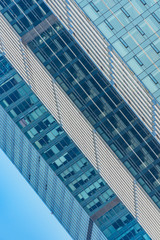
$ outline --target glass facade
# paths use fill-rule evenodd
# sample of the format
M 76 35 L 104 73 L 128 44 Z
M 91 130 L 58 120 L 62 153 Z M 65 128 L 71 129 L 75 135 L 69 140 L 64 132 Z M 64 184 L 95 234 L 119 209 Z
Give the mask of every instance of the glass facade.
M 85 157 L 79 149 L 64 131 L 28 86 L 12 67 L 2 54 L 1 56 L 0 63 L 7 66 L 0 81 L 0 104 L 10 116 L 16 124 L 53 170 L 87 213 L 93 220 L 108 239 L 150 239 L 148 236 L 106 183 L 100 176 L 99 174 Z M 109 210 L 105 210 L 101 212 L 107 205 Z M 29 173 L 28 180 L 30 183 L 31 177 Z M 112 207 L 115 200 L 116 200 L 114 207 Z M 48 188 L 47 183 L 44 188 Z
M 19 22 L 15 18 L 11 23 L 13 27 L 16 23 L 22 24 L 23 28 L 20 34 L 22 37 L 22 41 L 24 41 L 50 73 L 75 104 L 106 142 L 125 166 L 140 184 L 146 192 L 160 208 L 160 188 L 159 184 L 160 178 L 159 172 L 160 166 L 160 149 L 159 145 L 151 134 L 147 130 L 141 122 L 131 110 L 109 82 L 108 80 L 104 78 L 100 72 L 76 43 L 72 37 L 68 33 L 58 20 L 55 19 L 52 25 L 46 22 L 45 28 L 41 27 L 40 33 L 35 34 L 33 38 L 30 33 L 30 30 L 41 21 L 47 18 L 51 13 L 48 8 L 46 16 L 37 16 L 37 21 L 31 23 L 31 26 L 23 26 L 21 20 L 27 12 L 31 12 L 33 7 L 33 14 L 35 9 L 39 8 L 42 12 L 41 0 L 36 4 L 31 1 L 33 6 L 25 9 L 21 7 L 22 11 L 19 15 Z M 51 142 L 46 136 L 33 144 L 40 150 L 45 144 Z M 55 145 L 42 155 L 46 158 L 60 150 Z M 8 114 L 16 116 L 17 112 L 21 111 L 21 108 L 25 108 L 24 103 L 17 106 Z M 5 17 L 5 12 L 10 11 L 13 15 L 12 7 L 13 3 L 2 11 Z M 21 2 L 26 3 L 22 1 L 16 1 L 19 7 Z M 26 101 L 37 101 L 31 98 Z
M 59 21 L 52 13 L 42 0 L 35 1 L 21 0 L 0 0 L 0 10 L 4 17 L 20 36 L 25 47 L 29 48 L 38 61 L 59 85 L 65 93 L 101 137 L 144 190 L 159 209 L 160 207 L 160 146 L 152 135 L 123 99 L 112 86 L 111 75 L 107 80 L 100 71 Z M 0 103 L 21 130 L 81 205 L 105 235 L 109 239 L 149 239 L 142 229 L 122 203 L 118 203 L 102 215 L 100 210 L 115 200 L 116 196 L 70 138 L 42 104 L 37 97 L 14 70 L 2 55 L 0 59 L 1 68 Z M 102 1 L 76 0 L 78 4 L 113 47 L 159 102 L 160 100 L 158 70 L 159 63 L 158 26 L 158 2 L 132 1 Z
M 160 20 L 159 16 L 160 12 L 160 5 L 159 1 L 151 0 L 147 1 L 143 0 L 133 0 L 129 1 L 125 0 L 119 1 L 115 0 L 111 1 L 107 0 L 75 0 L 79 6 L 84 12 L 91 20 L 98 29 L 107 40 L 114 48 L 119 54 L 139 79 L 156 99 L 160 104 L 160 62 L 159 58 L 160 48 L 160 38 L 159 40 L 160 30 L 159 28 Z

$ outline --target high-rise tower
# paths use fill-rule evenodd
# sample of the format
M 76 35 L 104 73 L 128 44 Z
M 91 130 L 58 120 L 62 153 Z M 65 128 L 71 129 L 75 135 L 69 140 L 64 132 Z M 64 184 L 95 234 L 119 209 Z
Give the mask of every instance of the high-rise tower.
M 137 75 L 126 65 L 127 61 L 124 57 L 129 55 L 131 51 L 128 44 L 118 33 L 113 31 L 112 21 L 105 12 L 105 8 L 99 8 L 108 1 L 79 1 L 79 6 L 73 1 L 46 1 L 51 10 L 41 1 L 18 1 L 0 1 L 1 11 L 0 19 L 1 23 L 1 51 L 28 85 L 22 86 L 21 93 L 17 92 L 16 87 L 4 94 L 1 103 L 2 105 L 26 135 L 45 161 L 56 171 L 56 161 L 58 167 L 66 163 L 64 155 L 58 156 L 61 152 L 65 154 L 62 146 L 68 149 L 71 139 L 76 146 L 70 155 L 82 154 L 92 164 L 86 173 L 82 171 L 73 177 L 68 171 L 74 171 L 69 164 L 63 168 L 64 172 L 60 177 L 68 175 L 74 181 L 68 180 L 63 182 L 71 192 L 81 205 L 84 212 L 91 208 L 94 213 L 88 213 L 90 218 L 88 228 L 81 232 L 85 234 L 88 230 L 88 235 L 81 235 L 78 239 L 92 239 L 94 230 L 99 234 L 103 234 L 109 239 L 136 239 L 149 237 L 142 231 L 136 231 L 136 236 L 130 231 L 123 235 L 126 230 L 122 219 L 114 225 L 106 217 L 110 210 L 118 205 L 118 201 L 122 201 L 135 219 L 136 227 L 140 224 L 152 239 L 158 240 L 160 233 L 160 215 L 159 211 L 160 203 L 159 187 L 160 171 L 160 148 L 158 140 L 158 126 L 157 117 L 159 113 L 158 97 L 146 92 L 146 88 Z M 52 122 L 48 123 L 45 131 L 40 125 L 26 123 L 31 110 L 26 110 L 33 105 L 37 106 L 39 98 L 53 116 L 58 125 L 59 132 L 53 128 L 48 129 Z M 129 54 L 120 57 L 116 52 L 115 45 L 106 40 L 98 27 L 104 17 L 106 18 L 101 30 L 107 26 L 112 31 L 115 41 L 120 41 L 127 50 Z M 102 193 L 104 186 L 115 192 L 114 196 L 117 200 L 112 199 L 111 194 L 108 199 L 99 196 L 95 190 L 89 195 L 90 190 L 95 188 Z M 122 1 L 116 5 L 109 6 L 109 12 L 114 16 L 119 9 L 123 14 L 127 14 L 126 5 L 119 7 L 126 1 Z M 48 188 L 47 177 L 41 176 L 45 184 L 41 190 L 43 194 L 38 193 L 46 198 L 45 192 Z M 61 131 L 69 135 L 60 140 L 54 140 L 55 137 L 61 135 Z M 11 153 L 15 147 L 13 143 L 9 146 Z M 28 94 L 23 104 L 23 94 Z M 29 86 L 36 95 L 28 91 Z M 108 40 L 110 34 L 104 31 Z M 134 60 L 138 62 L 138 57 L 134 55 Z M 127 19 L 131 20 L 130 15 L 126 15 Z M 106 183 L 95 182 L 95 179 Z M 117 220 L 121 216 L 118 212 Z M 70 232 L 74 238 L 78 237 Z M 32 178 L 30 173 L 28 181 Z M 87 187 L 82 191 L 83 185 Z M 114 202 L 108 206 L 109 201 Z M 79 7 L 83 7 L 83 13 Z M 6 83 L 3 78 L 2 84 Z M 148 126 L 151 121 L 151 128 Z M 96 230 L 92 229 L 94 225 Z M 134 5 L 131 0 L 130 4 Z

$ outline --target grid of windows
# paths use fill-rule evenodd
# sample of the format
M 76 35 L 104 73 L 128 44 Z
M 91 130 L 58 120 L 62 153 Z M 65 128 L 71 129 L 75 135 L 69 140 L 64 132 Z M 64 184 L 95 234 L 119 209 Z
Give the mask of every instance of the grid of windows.
M 160 149 L 157 143 L 133 113 L 128 108 L 124 101 L 120 97 L 106 79 L 104 78 L 87 57 L 79 48 L 72 38 L 68 34 L 61 24 L 57 21 L 52 25 L 48 23 L 48 29 L 43 31 L 28 44 L 30 48 L 49 71 L 63 89 L 98 132 L 141 185 L 160 208 L 160 199 L 159 184 L 160 178 L 157 168 L 158 170 L 160 159 Z M 44 157 L 47 158 L 53 156 L 57 152 L 63 149 L 62 143 L 52 149 L 51 148 L 44 153 Z M 15 117 L 21 113 L 20 108 L 25 109 L 26 101 L 25 102 L 11 110 L 10 115 Z M 48 136 L 44 136 L 45 138 L 35 143 L 35 146 L 40 149 L 47 143 L 49 142 Z M 124 14 L 128 20 L 131 14 L 130 15 L 129 8 L 124 7 L 120 9 L 120 15 Z M 139 65 L 143 64 L 143 63 L 137 54 L 134 57 Z M 125 37 L 122 38 L 123 45 L 128 44 L 124 47 L 128 49 L 129 45 Z M 66 62 L 65 51 L 70 57 Z M 37 18 L 42 21 L 43 17 L 37 16 Z M 38 6 L 34 3 L 34 8 Z M 26 12 L 30 10 L 22 10 Z M 144 183 L 140 180 L 141 178 Z M 91 7 L 93 8 L 93 3 Z
M 158 91 L 160 87 L 159 72 L 160 67 L 159 54 L 160 48 L 159 33 L 160 35 L 159 25 L 160 21 L 159 16 L 160 11 L 159 10 L 160 6 L 158 1 L 151 0 L 149 1 L 140 0 L 124 1 L 119 1 L 113 0 L 112 3 L 107 0 L 101 1 L 103 0 L 75 0 L 79 6 L 91 20 L 94 24 L 100 31 L 104 37 L 108 40 L 123 59 L 154 96 L 160 103 L 160 96 L 157 91 Z M 152 74 L 156 80 L 156 82 L 148 79 L 148 74 Z M 155 88 L 152 87 L 152 83 L 156 84 Z
M 142 170 L 148 168 L 149 172 L 157 166 L 155 162 L 159 157 L 159 153 L 160 153 L 158 144 L 154 141 L 152 136 L 148 132 L 132 112 L 128 108 L 124 102 L 114 90 L 112 86 L 103 78 L 99 72 L 93 71 L 94 67 L 90 62 L 90 68 L 85 68 L 87 61 L 84 57 L 79 54 L 79 60 L 76 56 L 72 49 L 79 47 L 74 43 L 75 47 L 71 49 L 74 57 L 70 60 L 70 64 L 63 64 L 58 60 L 63 52 L 61 49 L 52 57 L 46 57 L 46 61 L 42 62 L 45 66 L 49 63 L 52 67 L 56 81 L 60 84 L 63 89 L 82 112 L 85 116 L 109 145 L 111 148 L 122 161 L 132 174 L 138 179 L 139 175 L 143 175 L 146 185 L 150 190 L 150 196 L 153 188 L 153 190 L 157 188 L 156 196 L 159 198 L 158 187 L 159 176 L 152 173 L 153 178 L 155 182 L 151 181 Z M 46 43 L 42 42 L 37 44 L 37 48 L 34 47 L 34 52 L 40 52 L 45 57 L 45 53 L 46 45 L 50 47 L 53 41 L 51 37 Z M 57 37 L 55 34 L 53 39 L 59 39 L 64 41 L 66 40 L 62 38 L 66 33 L 64 29 L 60 28 L 59 33 L 57 31 Z M 67 50 L 69 45 L 64 45 Z M 70 47 L 73 42 L 69 42 Z M 56 31 L 55 26 L 52 28 Z M 154 145 L 153 149 L 150 145 Z M 82 57 L 83 62 L 80 61 Z M 138 161 L 135 161 L 136 157 Z M 34 44 L 36 44 L 33 39 Z
M 40 107 L 36 107 L 36 109 L 32 111 L 26 116 L 22 117 L 17 123 L 17 124 L 20 128 L 24 128 L 40 117 L 47 111 L 44 106 L 38 106 Z
M 94 169 L 92 168 L 86 172 L 79 177 L 68 185 L 68 186 L 71 190 L 73 192 L 77 189 L 85 184 L 91 179 L 92 179 L 92 177 L 96 175 L 96 173 Z
M 114 198 L 114 194 L 112 190 L 110 189 L 108 189 L 99 196 L 97 197 L 86 205 L 85 208 L 87 212 L 91 214 L 94 210 L 95 213 L 95 209 L 96 209 L 103 205 L 112 198 Z M 76 198 L 80 200 L 82 202 L 88 199 L 89 201 L 89 197 L 93 196 L 91 195 L 95 193 L 96 193 L 97 189 L 104 187 L 105 185 L 102 179 L 100 179 L 97 181 L 86 189 L 87 190 L 82 191 Z
M 88 165 L 88 163 L 87 159 L 83 158 L 82 158 L 79 160 L 71 166 L 63 171 L 60 175 L 60 177 L 63 181 L 66 180 L 77 173 L 78 172 L 82 170 L 82 169 Z
M 49 116 L 47 117 L 41 121 L 40 122 L 39 121 L 37 125 L 31 128 L 31 129 L 26 132 L 26 134 L 28 137 L 29 138 L 34 138 L 37 134 L 41 133 L 47 128 L 51 126 L 55 121 L 53 117 L 51 116 Z M 54 139 L 56 134 L 57 137 L 58 133 L 56 129 L 55 128 L 52 134 L 52 132 L 48 134 L 48 136 L 50 139 Z M 57 128 L 59 128 L 58 126 Z
M 38 102 L 38 98 L 34 95 L 32 95 L 26 99 L 15 107 L 8 112 L 9 115 L 13 118 L 17 117 L 19 115 L 27 110 L 32 106 L 34 106 L 34 104 Z
M 116 196 L 113 192 L 108 186 L 102 179 L 99 175 L 97 171 L 93 168 L 89 162 L 83 155 L 80 151 L 68 137 L 61 127 L 56 122 L 55 120 L 37 98 L 36 102 L 25 111 L 22 111 L 23 115 L 19 115 L 13 118 L 16 123 L 22 130 L 29 140 L 33 143 L 36 138 L 40 139 L 45 134 L 45 130 L 48 133 L 54 134 L 54 140 L 56 144 L 60 144 L 64 146 L 65 149 L 59 149 L 59 152 L 55 152 L 55 156 L 48 156 L 47 161 L 57 174 L 62 178 L 64 183 L 69 189 L 77 194 L 77 191 L 81 192 L 82 188 L 88 194 L 89 198 L 83 201 L 83 206 L 90 215 L 94 212 L 98 210 L 106 204 L 108 204 L 108 201 L 115 198 Z M 6 93 L 11 94 L 15 91 L 15 84 L 9 84 L 13 82 L 13 79 L 19 79 L 16 84 L 17 90 L 26 85 L 20 77 L 17 78 L 17 74 L 13 74 L 12 78 L 4 80 L 0 85 L 0 88 L 7 83 L 9 87 L 5 92 L 1 94 L 2 101 L 6 97 Z M 32 92 L 30 88 L 27 89 L 26 96 L 22 95 L 17 101 L 21 102 L 19 105 L 24 102 L 24 97 L 28 99 L 29 96 L 35 96 Z M 9 114 L 13 108 L 14 110 L 14 103 L 12 103 L 8 107 L 3 106 Z M 50 149 L 50 145 L 55 146 L 50 142 L 46 142 L 45 149 Z M 132 227 L 134 227 L 136 223 L 136 219 L 132 219 Z M 43 155 L 44 151 L 38 151 Z M 63 144 L 66 142 L 67 144 L 65 147 Z M 117 222 L 119 218 L 117 214 Z M 144 231 L 140 228 L 144 235 Z M 75 175 L 74 180 L 73 175 Z M 122 233 L 125 234 L 123 230 Z M 92 181 L 92 184 L 89 182 Z
M 3 14 L 4 14 L 5 18 L 11 23 L 13 27 L 17 32 L 18 34 L 22 35 L 26 31 L 26 27 L 30 29 L 40 23 L 41 19 L 45 18 L 48 13 L 50 14 L 50 12 L 48 8 L 44 3 L 42 0 L 37 1 L 38 3 L 38 5 L 35 4 L 35 1 L 31 0 L 27 1 L 23 0 L 16 1 L 15 3 L 7 1 L 3 1 L 3 0 L 0 3 L 0 11 L 1 9 L 3 13 L 3 10 L 8 5 L 6 4 L 10 4 L 10 8 L 6 10 Z M 24 13 L 25 11 L 25 15 Z M 17 21 L 18 19 L 18 23 Z
M 0 77 L 1 77 L 5 76 L 3 75 L 6 74 L 12 69 L 10 65 L 6 60 L 6 59 L 3 58 L 3 55 L 0 55 Z M 8 89 L 7 83 L 5 87 L 4 85 L 0 90 L 0 94 L 5 91 L 6 91 L 7 87 Z
M 96 209 L 98 208 L 111 199 L 112 199 L 114 194 L 112 190 L 110 189 L 109 189 L 103 193 L 99 196 L 93 200 L 88 204 L 87 203 L 85 210 L 86 208 L 87 212 L 92 212 Z M 88 196 L 89 194 L 88 199 L 91 193 L 92 196 L 92 191 L 95 191 L 96 186 L 98 188 L 103 186 L 103 181 L 98 180 L 100 181 L 99 182 L 96 182 L 96 184 L 95 188 L 91 189 L 89 193 L 88 192 Z M 85 196 L 83 192 L 84 198 Z
M 75 146 L 73 149 L 72 147 L 69 151 L 68 149 L 68 152 L 64 154 L 59 158 L 57 159 L 52 163 L 50 165 L 53 169 L 57 169 L 71 161 L 77 156 L 81 153 L 79 151 Z M 53 149 L 52 146 L 51 149 Z M 55 147 L 54 145 L 53 147 Z M 50 152 L 50 149 L 49 150 Z
M 35 147 L 39 149 L 40 149 L 46 145 L 47 144 L 48 144 L 56 138 L 56 136 L 58 136 L 62 134 L 63 132 L 62 128 L 58 126 L 58 127 L 55 128 L 46 134 L 44 136 L 34 143 Z M 56 144 L 55 147 L 56 150 L 54 151 L 58 152 L 58 150 L 60 151 L 64 148 L 61 146 L 66 146 L 71 142 L 68 140 L 69 139 L 65 137 L 64 139 L 59 142 L 61 143 Z M 36 132 L 35 133 L 36 135 Z

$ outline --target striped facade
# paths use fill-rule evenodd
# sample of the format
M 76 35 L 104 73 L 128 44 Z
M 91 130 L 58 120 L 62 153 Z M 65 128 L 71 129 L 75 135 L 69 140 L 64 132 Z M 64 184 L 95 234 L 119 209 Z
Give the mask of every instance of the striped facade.
M 12 67 L 3 55 L 0 55 L 1 72 L 0 89 L 0 110 L 1 114 L 0 123 L 1 128 L 0 131 L 0 146 L 27 181 L 37 193 L 50 210 L 58 219 L 73 238 L 74 239 L 112 239 L 114 238 L 122 240 L 129 237 L 140 239 L 150 239 L 141 227 L 118 198 L 104 181 L 98 173 L 64 131 L 32 91 Z
M 68 30 L 72 30 L 72 35 L 96 64 L 106 77 L 112 81 L 113 87 L 117 90 L 132 109 L 143 122 L 151 133 L 153 134 L 158 141 L 160 141 L 160 125 L 159 121 L 160 107 L 159 103 L 144 84 L 139 80 L 132 69 L 125 63 L 121 57 L 114 48 L 108 41 L 106 36 L 95 26 L 93 22 L 78 5 L 76 2 L 82 2 L 78 1 L 71 0 L 65 1 L 45 1 L 47 4 Z M 72 22 L 70 27 L 69 22 Z M 106 1 L 102 1 L 103 4 Z M 65 6 L 67 1 L 67 7 Z M 113 77 L 110 77 L 112 73 Z
M 109 185 L 132 214 L 152 239 L 158 239 L 159 235 L 159 202 L 157 201 L 159 194 L 158 180 L 150 170 L 152 166 L 159 166 L 159 153 L 158 143 L 155 153 L 157 159 L 155 162 L 143 163 L 139 157 L 138 157 L 142 164 L 141 169 L 145 169 L 154 177 L 156 182 L 150 195 L 140 182 L 133 172 L 133 167 L 126 165 L 120 159 L 120 154 L 114 145 L 108 145 L 105 139 L 86 116 L 82 112 L 76 103 L 72 101 L 62 85 L 55 78 L 51 71 L 47 70 L 45 65 L 42 60 L 38 60 L 35 53 L 29 44 L 35 41 L 36 37 L 40 37 L 45 43 L 46 41 L 41 35 L 54 23 L 58 21 L 56 17 L 61 21 L 72 36 L 80 44 L 87 54 L 94 62 L 107 79 L 108 83 L 121 95 L 125 105 L 127 102 L 137 116 L 137 123 L 141 120 L 145 124 L 147 133 L 150 137 L 147 139 L 143 137 L 144 142 L 142 146 L 146 145 L 150 148 L 150 140 L 156 138 L 158 141 L 158 123 L 159 105 L 154 98 L 138 80 L 131 70 L 122 62 L 122 60 L 111 46 L 98 31 L 92 23 L 78 7 L 74 1 L 47 1 L 48 6 L 50 7 L 56 16 L 48 14 L 48 17 L 32 28 L 19 35 L 10 25 L 2 14 L 0 15 L 1 23 L 1 48 L 6 57 L 17 71 L 43 103 L 49 111 L 72 139 L 95 168 Z M 120 134 L 123 140 L 127 143 L 121 132 Z M 134 148 L 129 146 L 129 147 L 136 155 Z M 135 129 L 134 124 L 129 124 Z M 143 175 L 139 174 L 144 181 Z

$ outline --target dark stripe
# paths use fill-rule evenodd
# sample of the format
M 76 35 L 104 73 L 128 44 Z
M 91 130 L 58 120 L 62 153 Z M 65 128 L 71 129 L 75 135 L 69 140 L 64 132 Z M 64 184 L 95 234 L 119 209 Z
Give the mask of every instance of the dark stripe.
M 91 217 L 93 221 L 97 220 L 99 218 L 104 215 L 104 214 L 110 210 L 118 204 L 120 203 L 120 199 L 119 201 L 118 197 L 117 197 L 109 203 L 107 204 L 93 215 Z
M 50 27 L 49 22 L 52 26 L 53 22 L 54 24 L 56 20 L 57 22 L 57 19 L 53 14 L 51 15 L 43 21 L 40 23 L 35 27 L 28 32 L 23 36 L 22 37 L 22 41 L 24 45 L 28 45 L 26 44 L 31 41 L 37 36 L 39 35 L 37 34 L 40 34 L 46 30 Z
M 91 218 L 90 217 L 88 228 L 87 236 L 86 240 L 91 240 L 92 231 L 93 227 L 93 222 Z

